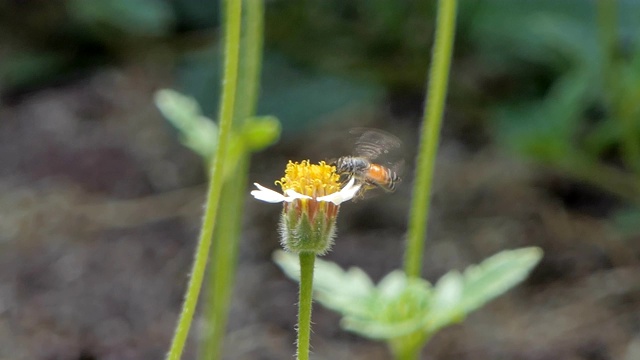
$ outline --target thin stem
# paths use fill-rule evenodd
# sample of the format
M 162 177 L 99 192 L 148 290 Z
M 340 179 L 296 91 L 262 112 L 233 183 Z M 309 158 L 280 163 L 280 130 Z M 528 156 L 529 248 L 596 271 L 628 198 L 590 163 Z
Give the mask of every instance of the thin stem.
M 301 275 L 300 280 L 298 323 L 297 356 L 297 360 L 309 360 L 309 357 L 311 321 L 312 303 L 312 293 L 314 266 L 316 254 L 309 252 L 304 252 L 299 254 Z
M 211 240 L 219 207 L 219 203 L 224 177 L 224 165 L 229 144 L 232 124 L 237 82 L 239 52 L 241 5 L 241 0 L 228 0 L 226 6 L 225 61 L 224 68 L 223 91 L 220 109 L 218 146 L 215 160 L 213 161 L 203 222 L 198 242 L 190 280 L 187 287 L 187 291 L 172 343 L 166 359 L 175 360 L 180 359 L 191 325 L 198 298 L 202 285 L 211 244 Z
M 425 106 L 418 156 L 416 166 L 417 170 L 414 185 L 410 214 L 408 236 L 408 242 L 405 254 L 405 271 L 408 276 L 416 277 L 420 276 L 429 209 L 432 180 L 446 94 L 454 37 L 457 0 L 439 0 L 434 43 L 427 98 Z

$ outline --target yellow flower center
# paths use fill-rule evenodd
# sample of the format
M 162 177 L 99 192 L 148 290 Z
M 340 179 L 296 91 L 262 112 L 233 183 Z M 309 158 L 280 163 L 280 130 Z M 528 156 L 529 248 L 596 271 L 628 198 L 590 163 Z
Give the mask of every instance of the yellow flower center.
M 323 160 L 318 164 L 310 164 L 309 160 L 304 160 L 299 163 L 290 161 L 287 165 L 285 171 L 285 176 L 275 183 L 281 186 L 283 191 L 291 189 L 301 194 L 316 198 L 334 193 L 340 191 L 340 177 L 335 171 L 335 167 L 327 164 Z

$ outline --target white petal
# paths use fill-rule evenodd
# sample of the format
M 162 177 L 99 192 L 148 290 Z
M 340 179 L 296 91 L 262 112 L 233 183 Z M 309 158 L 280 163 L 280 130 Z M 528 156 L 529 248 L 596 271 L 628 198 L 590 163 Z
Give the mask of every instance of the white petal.
M 335 204 L 335 205 L 339 205 L 343 202 L 347 201 L 353 198 L 361 188 L 361 184 L 355 185 L 355 179 L 351 178 L 350 180 L 344 188 L 338 192 L 332 194 L 317 198 L 318 201 L 322 201 L 331 202 Z
M 291 202 L 296 199 L 312 199 L 312 197 L 298 193 L 292 189 L 288 189 L 286 190 L 285 191 L 286 196 L 284 201 Z
M 259 184 L 255 183 L 253 184 L 260 190 L 255 190 L 251 191 L 251 195 L 257 199 L 263 201 L 271 203 L 276 203 L 285 201 L 287 198 L 283 195 L 277 192 L 264 187 Z

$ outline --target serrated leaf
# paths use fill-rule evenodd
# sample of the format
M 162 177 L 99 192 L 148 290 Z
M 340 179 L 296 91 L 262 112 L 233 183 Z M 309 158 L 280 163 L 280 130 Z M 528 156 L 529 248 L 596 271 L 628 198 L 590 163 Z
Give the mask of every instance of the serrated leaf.
M 407 278 L 402 271 L 394 271 L 387 275 L 375 288 L 370 278 L 361 270 L 354 267 L 345 272 L 336 264 L 317 259 L 314 277 L 314 288 L 316 297 L 321 304 L 342 314 L 342 326 L 346 329 L 372 339 L 392 341 L 398 347 L 404 341 L 425 341 L 437 330 L 460 321 L 470 312 L 503 293 L 524 279 L 529 272 L 541 258 L 541 250 L 537 248 L 526 248 L 509 251 L 504 251 L 487 259 L 477 266 L 470 266 L 463 274 L 453 271 L 443 276 L 434 288 L 425 280 L 418 278 Z M 274 255 L 274 260 L 291 279 L 299 280 L 299 265 L 298 256 L 278 250 Z
M 326 261 L 317 258 L 315 262 L 314 281 L 314 290 L 320 293 L 329 294 L 356 301 L 371 296 L 375 287 L 368 275 L 358 268 L 351 268 L 345 271 L 335 263 Z M 281 250 L 279 250 L 273 253 L 273 258 L 276 263 L 285 273 L 290 278 L 299 282 L 300 270 L 298 256 Z
M 529 273 L 542 258 L 542 250 L 536 247 L 503 251 L 485 260 L 478 265 L 468 267 L 463 274 L 464 280 L 464 292 L 461 301 L 461 306 L 467 314 L 468 313 L 477 309 L 489 301 L 504 293 L 525 279 Z

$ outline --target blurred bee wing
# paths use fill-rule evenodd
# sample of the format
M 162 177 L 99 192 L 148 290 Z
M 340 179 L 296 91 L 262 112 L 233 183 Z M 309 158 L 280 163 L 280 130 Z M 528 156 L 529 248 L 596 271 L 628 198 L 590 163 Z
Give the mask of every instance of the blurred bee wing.
M 390 169 L 396 173 L 398 177 L 402 176 L 404 174 L 405 166 L 405 160 L 403 159 L 399 161 L 390 166 Z
M 381 130 L 364 128 L 355 128 L 349 132 L 354 135 L 359 135 L 359 137 L 355 144 L 355 154 L 359 156 L 363 156 L 371 160 L 378 158 L 380 155 L 388 153 L 390 150 L 399 148 L 402 143 L 397 137 Z

